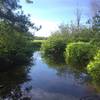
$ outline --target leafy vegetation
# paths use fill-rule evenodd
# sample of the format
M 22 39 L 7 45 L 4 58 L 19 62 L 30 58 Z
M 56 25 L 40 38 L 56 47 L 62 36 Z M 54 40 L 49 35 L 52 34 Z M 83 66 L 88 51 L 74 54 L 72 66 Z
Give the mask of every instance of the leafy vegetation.
M 41 27 L 41 25 L 39 28 L 35 27 L 34 23 L 31 23 L 30 19 L 30 15 L 25 15 L 23 11 L 22 12 L 22 7 L 23 6 L 19 5 L 18 0 L 0 0 L 0 64 L 2 65 L 0 68 L 1 70 L 2 66 L 10 66 L 14 64 L 20 64 L 24 62 L 29 61 L 32 55 L 33 49 L 34 48 L 36 49 L 41 47 L 41 50 L 45 56 L 46 55 L 51 59 L 47 59 L 46 57 L 47 62 L 50 66 L 50 63 L 52 66 L 52 62 L 55 61 L 55 65 L 59 64 L 58 63 L 55 58 L 59 59 L 59 61 L 64 58 L 64 54 L 65 54 L 66 60 L 66 62 L 72 66 L 78 66 L 83 67 L 87 66 L 87 69 L 89 73 L 93 78 L 93 79 L 98 81 L 100 80 L 99 75 L 100 77 L 100 50 L 98 51 L 97 55 L 94 57 L 96 50 L 100 48 L 100 11 L 96 12 L 95 16 L 91 19 L 93 20 L 88 22 L 90 25 L 89 27 L 81 25 L 80 22 L 80 14 L 77 9 L 77 25 L 72 24 L 70 25 L 61 24 L 59 27 L 59 29 L 48 38 L 42 37 L 36 37 L 38 36 L 33 37 L 33 36 L 29 31 L 29 27 L 38 31 Z M 32 3 L 32 1 L 30 0 L 25 0 L 29 3 Z M 94 60 L 93 61 L 93 56 L 94 58 Z M 42 43 L 42 47 L 41 45 Z
M 14 29 L 10 24 L 9 26 L 9 23 L 3 21 L 1 22 L 0 23 L 0 30 L 1 28 L 0 33 L 0 64 L 7 65 L 7 66 L 13 64 L 17 63 L 15 64 L 22 63 L 24 61 L 28 60 L 29 58 L 32 54 L 32 47 L 30 39 L 31 36 L 32 35 L 24 32 L 19 32 Z
M 34 40 L 46 40 L 48 38 L 46 37 L 42 37 L 44 36 L 40 37 L 42 36 L 34 36 Z
M 65 49 L 66 43 L 62 36 L 59 34 L 53 34 L 52 36 L 48 38 L 45 42 L 43 42 L 41 49 L 42 50 L 44 54 L 49 55 L 63 55 L 64 49 Z
M 98 50 L 96 56 L 95 55 L 94 60 L 90 61 L 90 62 L 87 66 L 87 70 L 90 75 L 91 75 L 95 82 L 99 82 L 100 84 L 100 50 Z
M 63 58 L 64 54 L 66 59 L 67 64 L 68 64 L 75 67 L 82 68 L 86 68 L 84 67 L 88 66 L 86 71 L 88 70 L 89 73 L 93 78 L 94 79 L 100 80 L 99 75 L 100 77 L 100 53 L 99 51 L 95 58 L 94 57 L 96 53 L 97 50 L 100 49 L 100 11 L 98 11 L 94 17 L 93 17 L 89 27 L 87 29 L 87 26 L 83 26 L 81 25 L 77 27 L 77 26 L 73 24 L 69 25 L 71 26 L 62 24 L 59 26 L 59 30 L 54 33 L 44 42 L 43 43 L 41 49 L 43 53 L 44 54 L 50 56 L 50 58 L 52 58 L 56 55 L 58 55 L 58 58 L 61 58 L 61 54 Z
M 32 23 L 31 22 L 29 18 L 30 18 L 30 15 L 25 15 L 23 11 L 22 10 L 22 6 L 20 5 L 19 4 L 17 0 L 0 0 L 0 64 L 2 65 L 0 68 L 0 69 L 4 68 L 5 69 L 5 67 L 2 66 L 6 66 L 12 66 L 14 63 L 14 65 L 23 64 L 21 63 L 29 61 L 31 57 L 33 52 L 33 47 L 34 49 L 32 42 L 31 42 L 33 39 L 33 35 L 29 32 L 29 28 L 36 29 L 34 30 L 38 30 L 41 28 L 34 27 L 36 26 Z M 26 1 L 29 3 L 30 0 Z
M 86 66 L 93 57 L 95 53 L 96 50 L 94 49 L 96 48 L 92 47 L 94 46 L 89 43 L 83 42 L 74 42 L 76 43 L 72 43 L 68 44 L 65 52 L 66 60 L 67 63 L 73 66 L 80 66 L 81 67 Z
M 31 42 L 34 48 L 34 50 L 40 50 L 42 43 L 46 41 L 44 40 L 32 40 L 32 42 Z

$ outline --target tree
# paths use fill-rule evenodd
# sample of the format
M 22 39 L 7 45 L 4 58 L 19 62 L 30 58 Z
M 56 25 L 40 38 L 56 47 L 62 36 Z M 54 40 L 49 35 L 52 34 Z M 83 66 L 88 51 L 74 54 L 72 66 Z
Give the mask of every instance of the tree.
M 28 30 L 30 27 L 34 29 L 38 30 L 38 28 L 34 26 L 34 24 L 30 22 L 30 18 L 29 20 L 30 15 L 25 15 L 22 10 L 22 7 L 18 4 L 18 0 L 0 0 L 0 65 L 3 65 L 0 68 L 1 69 L 6 67 L 3 66 L 7 66 L 7 67 L 12 65 L 13 64 L 17 65 L 30 60 L 30 56 L 31 57 L 33 52 L 33 48 L 31 40 L 32 34 L 29 34 Z M 29 2 L 29 1 L 30 0 L 26 1 Z M 16 11 L 17 9 L 18 11 L 18 12 Z
M 31 23 L 29 17 L 31 16 L 29 15 L 25 15 L 22 10 L 22 6 L 18 4 L 18 0 L 0 0 L 0 19 L 3 20 L 7 21 L 9 23 L 13 26 L 15 27 L 13 28 L 15 28 L 19 31 L 27 32 L 29 28 L 30 27 L 34 29 L 39 30 L 41 27 L 38 28 L 34 26 L 34 23 Z M 33 2 L 29 0 L 25 0 L 27 1 L 26 2 L 31 3 Z M 17 13 L 15 11 L 16 9 L 19 10 Z
M 100 32 L 100 12 L 99 10 L 93 18 L 92 25 L 92 29 L 97 32 L 99 32 Z M 100 34 L 100 33 L 99 33 L 99 34 Z
M 91 13 L 93 18 L 97 13 L 99 10 L 100 12 L 100 1 L 98 0 L 91 0 L 91 6 L 90 4 L 91 8 Z
M 76 10 L 76 20 L 78 31 L 80 27 L 81 14 L 80 9 L 78 7 Z

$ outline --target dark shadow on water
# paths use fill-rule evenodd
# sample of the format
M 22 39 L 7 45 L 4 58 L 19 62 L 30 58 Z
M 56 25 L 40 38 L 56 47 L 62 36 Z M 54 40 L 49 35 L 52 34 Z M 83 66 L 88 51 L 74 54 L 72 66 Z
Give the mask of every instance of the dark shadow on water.
M 21 64 L 20 66 L 16 65 L 18 66 L 14 65 L 16 66 L 12 65 L 14 66 L 10 65 L 13 66 L 9 68 L 7 67 L 9 69 L 4 70 L 0 72 L 0 100 L 6 100 L 4 99 L 11 100 L 17 100 L 25 97 L 25 95 L 24 95 L 22 90 L 21 89 L 21 84 L 25 83 L 23 82 L 28 82 L 32 79 L 31 78 L 28 74 L 31 68 L 31 66 L 35 65 L 34 64 L 33 61 L 29 60 L 31 61 L 23 64 L 23 65 Z M 29 88 L 28 86 L 27 89 Z M 29 100 L 31 99 L 26 99 Z

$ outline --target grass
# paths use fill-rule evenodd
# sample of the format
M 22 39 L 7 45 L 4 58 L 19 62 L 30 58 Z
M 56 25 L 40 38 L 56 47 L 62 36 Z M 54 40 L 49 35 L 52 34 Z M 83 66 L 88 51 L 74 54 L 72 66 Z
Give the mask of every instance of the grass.
M 41 44 L 46 40 L 32 40 L 32 45 L 33 43 L 34 50 L 39 50 L 41 48 Z
M 42 43 L 46 40 L 33 40 L 32 42 L 38 43 Z

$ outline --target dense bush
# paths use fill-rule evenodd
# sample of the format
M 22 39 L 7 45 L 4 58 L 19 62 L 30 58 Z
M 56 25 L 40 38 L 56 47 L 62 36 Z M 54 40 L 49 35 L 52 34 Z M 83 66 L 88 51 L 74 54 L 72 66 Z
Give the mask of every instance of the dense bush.
M 51 55 L 62 55 L 63 57 L 63 53 L 66 46 L 66 42 L 62 35 L 60 34 L 53 34 L 52 36 L 48 38 L 45 42 L 43 42 L 41 49 L 42 50 L 44 54 Z
M 96 48 L 100 48 L 100 32 L 96 32 L 93 39 L 91 40 L 91 44 L 95 45 L 96 46 L 98 47 Z
M 100 83 L 100 51 L 99 49 L 95 57 L 94 56 L 94 60 L 90 62 L 87 66 L 87 70 L 90 75 L 91 75 L 94 80 L 95 81 Z
M 42 43 L 46 40 L 34 40 L 33 39 L 32 44 L 34 48 L 34 50 L 40 50 Z
M 15 64 L 22 63 L 24 61 L 28 60 L 28 59 L 32 54 L 32 47 L 29 37 L 31 36 L 27 33 L 23 32 L 19 32 L 14 29 L 11 25 L 6 22 L 2 21 L 4 22 L 0 22 L 0 64 L 2 65 L 1 68 L 4 64 L 6 66 L 7 64 L 7 66 L 12 64 L 17 63 Z
M 92 30 L 85 27 L 83 27 L 83 28 L 77 31 L 72 32 L 71 36 L 69 37 L 71 37 L 71 41 L 74 42 L 82 41 L 83 42 L 89 42 L 94 38 L 95 34 Z
M 65 53 L 66 61 L 67 63 L 73 66 L 82 66 L 82 67 L 87 65 L 91 59 L 92 59 L 94 54 L 95 54 L 95 49 L 97 49 L 93 47 L 90 43 L 81 42 L 77 42 L 75 43 L 71 43 L 67 45 Z
M 30 20 L 30 14 L 26 15 L 24 13 L 22 9 L 22 6 L 19 4 L 20 0 L 0 0 L 0 68 L 3 68 L 4 65 L 11 66 L 11 64 L 15 64 L 22 63 L 25 61 L 26 62 L 31 56 L 33 51 L 32 50 L 32 45 L 30 39 L 33 39 L 32 34 L 28 34 L 30 33 L 29 30 L 30 28 L 35 30 L 39 30 L 41 27 L 41 25 L 38 29 Z M 28 1 L 26 0 L 29 4 L 29 0 Z

